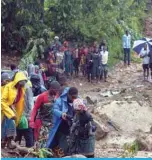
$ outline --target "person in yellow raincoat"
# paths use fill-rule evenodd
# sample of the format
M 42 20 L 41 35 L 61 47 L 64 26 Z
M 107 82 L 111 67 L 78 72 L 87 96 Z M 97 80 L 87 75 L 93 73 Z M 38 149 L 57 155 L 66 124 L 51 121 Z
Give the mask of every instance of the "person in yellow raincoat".
M 22 113 L 24 109 L 24 85 L 26 84 L 27 80 L 27 79 L 23 73 L 21 72 L 17 72 L 14 76 L 14 77 L 13 81 L 6 85 L 3 91 L 3 93 L 1 99 L 1 108 L 2 112 L 6 115 L 7 118 L 12 119 L 10 118 L 15 118 L 15 122 L 17 127 L 18 125 L 22 115 Z
M 1 99 L 1 112 L 9 119 L 15 119 L 16 128 L 19 124 L 22 116 L 22 114 L 24 110 L 24 97 L 25 89 L 24 87 L 27 81 L 27 79 L 24 74 L 25 73 L 20 72 L 16 72 L 13 78 L 12 82 L 8 83 L 3 90 L 3 93 Z
M 3 149 L 7 144 L 7 147 L 10 149 L 12 149 L 16 146 L 13 146 L 11 142 L 14 137 L 15 139 L 16 134 L 16 130 L 15 123 L 13 119 L 14 117 L 12 119 L 8 119 L 2 111 L 1 109 L 2 120 L 1 121 L 1 145 Z M 4 72 L 5 73 L 1 74 L 1 95 L 3 95 L 3 92 L 6 85 L 10 82 L 10 78 L 9 74 Z M 12 112 L 11 108 L 8 108 L 10 112 Z
M 15 142 L 19 141 L 19 145 L 21 142 L 23 136 L 24 138 L 26 143 L 26 147 L 30 148 L 30 147 L 34 146 L 34 140 L 33 129 L 29 127 L 28 123 L 30 116 L 32 108 L 34 105 L 33 95 L 32 88 L 32 84 L 29 79 L 26 84 L 24 86 L 24 109 L 22 114 L 22 118 L 19 125 L 17 127 L 17 135 L 15 141 Z M 28 79 L 28 73 L 25 71 L 23 72 L 27 79 Z

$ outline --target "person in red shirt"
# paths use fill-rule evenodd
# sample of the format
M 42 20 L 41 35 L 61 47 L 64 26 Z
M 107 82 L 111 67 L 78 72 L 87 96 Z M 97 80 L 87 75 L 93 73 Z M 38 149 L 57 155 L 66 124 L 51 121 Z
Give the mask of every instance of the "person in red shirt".
M 30 127 L 34 129 L 34 137 L 36 141 L 38 140 L 41 127 L 43 126 L 47 126 L 49 128 L 51 127 L 52 115 L 52 106 L 54 102 L 55 99 L 59 97 L 61 87 L 59 83 L 56 81 L 54 81 L 49 84 L 49 90 L 39 95 L 36 101 L 33 109 L 31 113 L 30 120 Z
M 83 51 L 83 52 L 85 55 L 86 57 L 88 55 L 88 51 L 89 51 L 87 46 L 84 46 Z
M 69 44 L 68 41 L 64 41 L 63 45 L 61 49 L 62 52 L 65 52 L 68 48 Z

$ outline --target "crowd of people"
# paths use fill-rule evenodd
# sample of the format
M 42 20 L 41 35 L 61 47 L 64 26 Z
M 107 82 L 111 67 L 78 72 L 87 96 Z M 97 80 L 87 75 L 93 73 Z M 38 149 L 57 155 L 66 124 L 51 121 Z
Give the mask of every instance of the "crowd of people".
M 89 83 L 96 79 L 96 83 L 101 80 L 107 81 L 108 65 L 108 48 L 106 43 L 103 39 L 99 46 L 95 43 L 88 46 L 71 46 L 69 42 L 65 41 L 62 46 L 57 35 L 53 44 L 49 47 L 44 55 L 46 60 L 45 63 L 38 60 L 33 64 L 29 64 L 26 71 L 19 70 L 17 66 L 13 64 L 10 67 L 12 71 L 12 76 L 5 72 L 1 73 L 1 113 L 2 117 L 1 121 L 2 135 L 1 143 L 3 148 L 7 146 L 10 150 L 17 146 L 12 144 L 12 141 L 21 144 L 23 136 L 24 138 L 26 147 L 31 148 L 38 142 L 41 148 L 48 148 L 52 150 L 54 157 L 61 157 L 74 154 L 82 154 L 88 157 L 94 157 L 95 139 L 96 126 L 91 115 L 88 111 L 86 102 L 82 99 L 78 92 L 78 89 L 74 87 L 68 86 L 67 79 L 75 75 L 77 78 L 81 72 L 84 77 L 87 77 Z M 151 78 L 152 76 L 152 53 L 147 51 L 147 45 L 145 45 L 140 54 L 141 58 L 143 58 L 144 77 L 149 76 L 149 68 L 151 68 Z M 130 65 L 130 57 L 131 37 L 127 31 L 123 37 L 124 59 L 124 64 Z
M 139 54 L 140 58 L 142 58 L 142 62 L 143 72 L 144 80 L 148 80 L 148 79 L 150 76 L 151 74 L 151 80 L 152 78 L 152 45 L 150 48 L 147 41 L 147 44 L 145 41 L 144 45 L 145 44 L 138 54 Z M 127 65 L 130 66 L 131 58 L 131 36 L 127 30 L 126 33 L 123 35 L 122 40 L 123 47 L 124 53 L 124 65 L 127 66 Z M 150 75 L 149 73 L 149 69 L 151 73 Z
M 50 75 L 53 75 L 53 72 L 57 70 L 55 69 L 60 69 L 64 72 L 68 79 L 74 75 L 77 77 L 80 72 L 83 76 L 87 76 L 88 82 L 91 82 L 96 79 L 97 83 L 100 80 L 104 79 L 105 82 L 107 79 L 107 74 L 108 52 L 108 48 L 104 39 L 102 41 L 99 46 L 95 43 L 88 45 L 79 46 L 77 45 L 71 45 L 69 42 L 65 41 L 62 46 L 60 41 L 58 37 L 55 37 L 55 41 L 51 47 L 47 49 L 46 55 L 47 63 L 50 67 L 47 66 Z
M 9 149 L 13 149 L 17 146 L 12 141 L 21 144 L 24 137 L 26 147 L 30 148 L 34 146 L 38 143 L 40 148 L 47 148 L 51 149 L 54 157 L 62 157 L 67 155 L 78 154 L 82 154 L 88 157 L 94 157 L 95 140 L 95 136 L 96 126 L 91 115 L 88 111 L 87 105 L 84 100 L 80 98 L 77 88 L 68 86 L 67 81 L 67 75 L 64 74 L 57 71 L 57 66 L 55 66 L 56 69 L 52 71 L 53 75 L 49 74 L 50 78 L 47 77 L 49 73 L 44 69 L 42 63 L 36 62 L 36 64 L 30 64 L 27 69 L 27 71 L 22 71 L 18 69 L 16 65 L 12 64 L 11 69 L 13 73 L 12 78 L 8 73 L 4 72 L 1 75 L 1 111 L 2 117 L 1 121 L 2 135 L 1 143 L 3 148 L 8 147 Z M 52 66 L 52 62 L 48 67 Z
M 86 102 L 79 96 L 77 88 L 68 86 L 67 81 L 70 78 L 75 75 L 77 78 L 81 74 L 88 79 L 88 83 L 94 80 L 99 81 L 103 79 L 107 81 L 108 48 L 105 41 L 103 40 L 100 45 L 94 44 L 87 46 L 85 45 L 80 47 L 76 45 L 72 46 L 69 42 L 65 41 L 62 45 L 57 36 L 54 37 L 54 42 L 47 50 L 44 54 L 45 60 L 36 60 L 34 64 L 29 64 L 26 71 L 19 70 L 17 66 L 13 64 L 10 65 L 10 69 L 14 73 L 10 75 L 6 72 L 1 73 L 1 92 L 2 96 L 1 101 L 1 108 L 2 118 L 1 122 L 2 128 L 2 147 L 6 147 L 13 149 L 17 145 L 13 145 L 12 141 L 21 144 L 23 136 L 25 141 L 25 146 L 29 148 L 38 143 L 40 148 L 48 148 L 52 150 L 54 157 L 62 157 L 66 155 L 78 154 L 82 154 L 88 157 L 94 157 L 95 137 L 96 126 L 91 115 L 88 111 Z

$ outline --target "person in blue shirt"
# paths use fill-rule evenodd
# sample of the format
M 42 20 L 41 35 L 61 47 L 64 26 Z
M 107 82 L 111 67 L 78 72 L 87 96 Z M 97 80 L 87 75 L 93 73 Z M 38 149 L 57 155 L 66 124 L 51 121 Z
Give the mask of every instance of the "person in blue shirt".
M 128 64 L 129 67 L 130 64 L 130 58 L 131 60 L 130 55 L 131 41 L 131 36 L 127 30 L 125 35 L 124 33 L 122 40 L 124 52 L 124 65 Z
M 68 51 L 67 49 L 64 53 L 64 64 L 65 72 L 68 77 L 72 75 L 73 71 L 73 57 L 72 53 L 68 47 Z
M 70 87 L 66 87 L 60 96 L 55 102 L 53 106 L 53 126 L 51 130 L 50 131 L 49 137 L 48 139 L 46 148 L 51 148 L 56 156 L 57 157 L 62 157 L 68 154 L 68 137 L 70 134 L 70 130 L 71 122 L 69 119 L 69 117 L 73 118 L 74 117 L 74 113 L 73 102 L 78 96 L 78 92 L 77 88 L 73 87 L 69 88 Z

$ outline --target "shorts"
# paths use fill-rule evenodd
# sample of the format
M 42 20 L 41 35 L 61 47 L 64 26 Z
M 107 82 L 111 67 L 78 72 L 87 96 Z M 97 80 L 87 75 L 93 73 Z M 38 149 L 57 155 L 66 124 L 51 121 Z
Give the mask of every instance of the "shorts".
M 151 64 L 150 62 L 149 67 L 152 71 L 152 63 Z
M 143 64 L 143 70 L 149 69 L 149 64 Z

